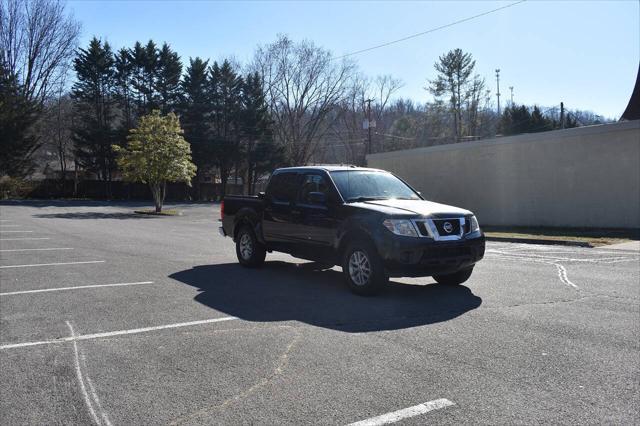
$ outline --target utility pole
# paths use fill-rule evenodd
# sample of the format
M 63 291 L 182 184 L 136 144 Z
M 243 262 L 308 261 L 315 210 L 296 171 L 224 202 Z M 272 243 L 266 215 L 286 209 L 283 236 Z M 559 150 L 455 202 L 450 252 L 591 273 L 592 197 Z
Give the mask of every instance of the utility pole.
M 565 127 L 565 117 L 564 119 L 565 114 L 564 109 L 564 105 L 562 101 L 560 104 L 560 119 L 561 129 L 564 129 Z
M 371 109 L 371 103 L 374 99 L 365 99 L 367 100 L 363 101 L 367 103 L 367 119 L 365 123 L 367 127 L 365 127 L 368 131 L 368 135 L 367 154 L 371 154 L 372 152 L 372 130 Z
M 514 88 L 513 86 L 509 86 L 510 92 L 510 97 L 511 105 L 513 108 L 513 88 Z
M 497 90 L 496 97 L 497 95 L 497 109 L 498 115 L 499 117 L 501 113 L 500 102 L 500 96 L 499 81 L 499 77 L 500 69 L 496 69 L 495 72 L 496 72 Z

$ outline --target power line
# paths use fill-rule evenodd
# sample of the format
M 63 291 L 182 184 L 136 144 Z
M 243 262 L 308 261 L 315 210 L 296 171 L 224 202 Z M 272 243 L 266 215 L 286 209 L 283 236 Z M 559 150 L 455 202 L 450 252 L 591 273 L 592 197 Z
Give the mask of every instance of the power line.
M 331 59 L 333 60 L 338 60 L 370 51 L 391 45 L 428 34 L 466 22 L 475 19 L 515 6 L 526 1 L 527 0 L 519 0 L 519 1 L 494 9 L 469 17 L 462 19 L 437 27 L 421 32 L 388 42 L 387 42 L 374 46 L 356 51 Z

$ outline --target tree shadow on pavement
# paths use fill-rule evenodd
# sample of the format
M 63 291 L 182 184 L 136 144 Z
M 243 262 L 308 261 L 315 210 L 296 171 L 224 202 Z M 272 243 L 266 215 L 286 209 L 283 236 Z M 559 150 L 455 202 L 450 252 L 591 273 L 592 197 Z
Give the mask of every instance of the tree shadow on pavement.
M 153 201 L 146 201 L 102 200 L 80 200 L 58 199 L 25 199 L 23 200 L 0 200 L 0 206 L 15 206 L 40 208 L 53 207 L 112 207 L 116 206 L 129 207 L 148 207 L 153 206 Z
M 198 302 L 224 313 L 247 321 L 264 322 L 297 320 L 315 326 L 349 332 L 362 332 L 400 329 L 442 322 L 455 318 L 480 306 L 483 299 L 473 294 L 467 286 L 445 286 L 436 284 L 420 285 L 403 284 L 391 281 L 385 290 L 376 297 L 362 297 L 350 293 L 344 284 L 342 274 L 333 270 L 320 270 L 315 263 L 296 264 L 271 260 L 259 269 L 246 269 L 237 264 L 202 265 L 172 274 L 170 278 L 197 288 L 201 291 L 195 298 Z
M 67 212 L 65 213 L 35 214 L 33 217 L 40 218 L 72 219 L 150 219 L 160 217 L 152 215 L 131 213 L 129 212 L 114 212 L 110 213 L 96 212 Z

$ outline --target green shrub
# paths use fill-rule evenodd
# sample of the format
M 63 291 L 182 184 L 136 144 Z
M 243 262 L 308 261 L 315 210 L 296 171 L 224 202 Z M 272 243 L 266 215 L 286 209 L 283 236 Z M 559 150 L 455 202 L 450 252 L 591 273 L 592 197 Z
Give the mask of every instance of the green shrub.
M 33 183 L 24 179 L 6 176 L 2 176 L 0 179 L 0 198 L 4 199 L 17 198 L 23 198 L 28 196 L 33 189 Z

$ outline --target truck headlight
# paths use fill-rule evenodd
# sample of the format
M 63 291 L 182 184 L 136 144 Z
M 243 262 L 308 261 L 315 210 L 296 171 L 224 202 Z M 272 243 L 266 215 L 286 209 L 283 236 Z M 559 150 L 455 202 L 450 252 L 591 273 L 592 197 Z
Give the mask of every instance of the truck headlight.
M 478 223 L 477 219 L 474 214 L 473 216 L 470 217 L 470 230 L 469 232 L 471 233 L 480 231 L 479 223 Z
M 397 235 L 415 237 L 419 236 L 418 235 L 415 228 L 413 224 L 410 220 L 404 219 L 387 219 L 383 221 L 383 224 L 388 230 Z

